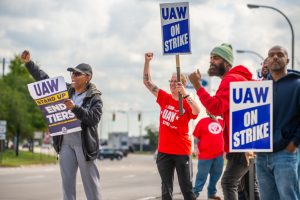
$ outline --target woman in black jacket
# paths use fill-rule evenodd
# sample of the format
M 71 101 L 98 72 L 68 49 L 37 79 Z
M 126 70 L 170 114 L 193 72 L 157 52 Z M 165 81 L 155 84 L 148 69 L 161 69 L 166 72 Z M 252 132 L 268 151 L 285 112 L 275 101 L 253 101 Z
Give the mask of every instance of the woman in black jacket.
M 71 72 L 72 83 L 67 85 L 70 99 L 66 99 L 64 103 L 68 109 L 72 111 L 81 122 L 81 131 L 69 134 L 55 136 L 53 137 L 54 147 L 57 153 L 58 153 L 63 187 L 64 200 L 76 200 L 76 176 L 78 168 L 79 167 L 82 180 L 86 196 L 88 200 L 97 200 L 101 199 L 100 188 L 100 176 L 95 161 L 98 153 L 99 145 L 99 140 L 97 132 L 102 113 L 102 106 L 101 93 L 94 84 L 90 83 L 93 74 L 90 65 L 83 63 L 73 68 L 66 69 Z M 50 77 L 32 61 L 30 59 L 30 52 L 26 50 L 22 53 L 21 57 L 31 75 L 38 81 L 49 78 Z

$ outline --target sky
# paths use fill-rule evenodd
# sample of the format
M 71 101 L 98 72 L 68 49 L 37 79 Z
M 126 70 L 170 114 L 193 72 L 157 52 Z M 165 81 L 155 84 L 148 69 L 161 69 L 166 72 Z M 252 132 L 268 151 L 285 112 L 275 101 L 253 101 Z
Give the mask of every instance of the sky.
M 154 96 L 144 87 L 142 76 L 145 52 L 154 52 L 154 58 L 151 64 L 151 75 L 154 83 L 163 89 L 169 91 L 169 80 L 172 73 L 176 71 L 175 55 L 162 55 L 162 40 L 160 11 L 159 7 L 160 3 L 174 3 L 184 1 L 134 0 L 111 0 L 107 1 L 93 0 L 74 0 L 70 1 L 52 0 L 0 0 L 0 61 L 4 58 L 8 62 L 25 49 L 30 51 L 32 60 L 39 64 L 51 77 L 60 76 L 65 77 L 66 81 L 70 81 L 70 75 L 66 69 L 83 62 L 88 63 L 92 66 L 94 73 L 92 80 L 103 94 L 103 116 L 99 129 L 101 138 L 107 138 L 108 132 L 129 131 L 130 136 L 137 136 L 145 133 L 144 128 L 151 124 L 158 125 L 159 115 L 159 109 Z M 234 50 L 234 65 L 242 64 L 255 74 L 262 61 L 257 55 L 249 53 L 236 53 L 236 49 L 253 51 L 264 57 L 272 46 L 280 45 L 286 48 L 291 58 L 291 30 L 286 19 L 277 11 L 265 8 L 250 9 L 246 6 L 248 3 L 275 7 L 283 12 L 289 19 L 293 26 L 295 36 L 294 65 L 296 70 L 300 70 L 300 48 L 298 44 L 300 36 L 300 0 L 247 0 L 190 0 L 189 9 L 191 44 L 191 54 L 180 55 L 181 72 L 190 73 L 198 69 L 202 74 L 206 73 L 209 66 L 210 51 L 215 47 L 225 42 L 231 44 Z M 209 83 L 213 91 L 217 88 L 219 82 L 216 78 Z M 112 112 L 116 112 L 116 120 L 112 121 Z M 138 113 L 142 113 L 142 121 L 138 122 Z M 4 72 L 8 73 L 8 63 L 6 63 Z M 202 117 L 206 111 L 202 109 L 201 113 Z

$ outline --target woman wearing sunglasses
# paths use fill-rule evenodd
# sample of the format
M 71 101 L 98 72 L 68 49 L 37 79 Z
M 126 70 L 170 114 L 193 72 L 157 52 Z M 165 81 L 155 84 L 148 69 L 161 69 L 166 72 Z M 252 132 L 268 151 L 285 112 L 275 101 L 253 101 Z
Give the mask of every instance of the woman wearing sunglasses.
M 98 125 L 100 121 L 102 113 L 102 106 L 101 93 L 94 84 L 90 83 L 93 74 L 90 65 L 83 63 L 73 68 L 66 69 L 71 72 L 71 77 L 72 83 L 67 85 L 70 99 L 65 100 L 66 108 L 72 111 L 81 122 L 82 131 L 53 137 L 54 147 L 59 157 L 59 161 L 62 181 L 64 200 L 76 200 L 76 176 L 78 168 L 79 167 L 82 180 L 86 196 L 88 200 L 97 200 L 101 199 L 100 188 L 100 176 L 95 161 L 99 150 Z M 49 76 L 32 61 L 30 59 L 30 52 L 26 50 L 22 53 L 21 58 L 31 75 L 38 81 L 49 78 Z
M 143 78 L 144 83 L 148 90 L 156 97 L 156 101 L 159 105 L 161 110 L 160 113 L 160 121 L 158 145 L 158 152 L 156 160 L 157 167 L 161 178 L 162 188 L 162 200 L 169 200 L 173 199 L 173 188 L 174 170 L 176 170 L 181 191 L 185 200 L 195 200 L 196 198 L 194 194 L 190 174 L 191 174 L 190 170 L 191 140 L 189 136 L 188 124 L 191 119 L 195 119 L 200 111 L 199 107 L 193 99 L 187 93 L 185 89 L 186 83 L 186 79 L 184 75 L 179 76 L 181 81 L 177 81 L 176 74 L 173 74 L 169 83 L 171 94 L 170 94 L 159 88 L 152 82 L 150 72 L 150 62 L 153 58 L 153 53 L 145 53 L 145 60 Z M 179 105 L 178 101 L 179 97 L 178 92 L 183 96 L 183 115 L 180 115 L 179 110 Z

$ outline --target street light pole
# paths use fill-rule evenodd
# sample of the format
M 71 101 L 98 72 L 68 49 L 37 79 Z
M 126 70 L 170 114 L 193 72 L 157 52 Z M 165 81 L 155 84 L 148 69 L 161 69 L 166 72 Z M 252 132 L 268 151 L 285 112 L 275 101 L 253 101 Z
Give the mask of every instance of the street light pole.
M 264 61 L 264 57 L 258 53 L 254 51 L 248 50 L 236 50 L 237 53 L 249 53 L 253 54 L 257 56 L 261 59 L 263 60 L 261 61 Z
M 291 29 L 292 37 L 292 47 L 291 51 L 292 57 L 291 56 L 292 64 L 292 69 L 294 69 L 294 32 L 292 24 L 288 18 L 283 12 L 276 8 L 270 6 L 260 5 L 251 4 L 247 4 L 247 7 L 251 9 L 262 8 L 268 8 L 274 10 L 278 12 L 282 15 L 284 16 L 288 23 Z
M 264 61 L 264 57 L 258 53 L 254 51 L 248 50 L 236 50 L 237 53 L 250 53 L 255 55 L 261 59 L 263 64 Z M 256 71 L 257 75 L 257 78 L 260 78 L 258 79 L 262 78 L 261 69 L 257 69 Z
M 5 59 L 4 57 L 2 61 L 3 67 L 3 72 L 2 76 L 4 79 L 5 69 Z
M 140 138 L 139 137 L 140 143 L 140 152 L 144 151 L 143 150 L 143 137 L 142 132 L 143 128 L 142 130 L 143 126 L 143 117 L 142 112 L 139 112 L 138 115 L 138 120 L 140 124 L 139 123 L 139 127 L 140 131 L 139 129 L 140 134 L 139 136 Z

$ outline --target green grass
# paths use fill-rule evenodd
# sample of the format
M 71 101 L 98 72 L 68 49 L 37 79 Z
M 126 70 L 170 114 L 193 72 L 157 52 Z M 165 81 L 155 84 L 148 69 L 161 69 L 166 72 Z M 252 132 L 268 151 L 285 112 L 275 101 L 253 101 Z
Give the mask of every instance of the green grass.
M 0 152 L 0 167 L 17 167 L 27 165 L 46 164 L 55 164 L 57 161 L 56 156 L 44 154 L 28 152 L 29 151 L 19 151 L 19 156 L 16 156 L 16 155 L 15 151 L 11 150 L 5 150 L 4 152 Z

